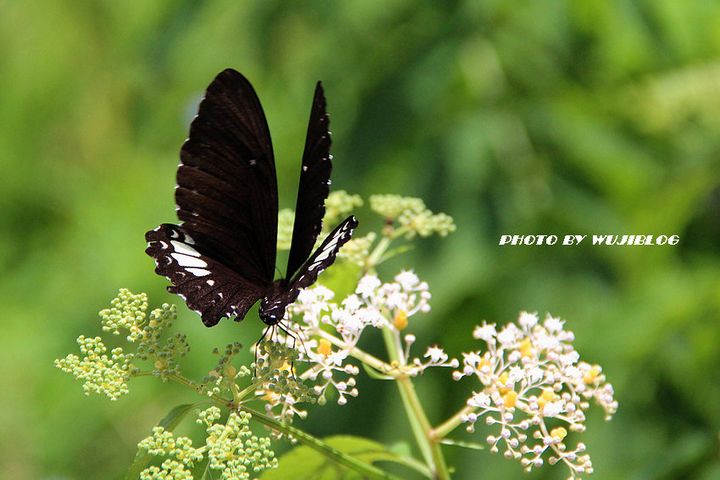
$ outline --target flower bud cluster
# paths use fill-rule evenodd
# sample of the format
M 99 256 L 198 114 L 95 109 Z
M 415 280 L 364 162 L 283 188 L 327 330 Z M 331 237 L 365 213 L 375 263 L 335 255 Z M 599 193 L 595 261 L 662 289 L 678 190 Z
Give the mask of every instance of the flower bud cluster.
M 339 257 L 347 260 L 359 266 L 363 266 L 377 237 L 376 232 L 370 232 L 364 236 L 354 237 L 345 244 L 338 254 Z
M 234 479 L 245 480 L 257 477 L 260 471 L 277 467 L 277 460 L 270 444 L 270 438 L 254 436 L 249 427 L 251 416 L 248 412 L 231 412 L 225 423 L 218 423 L 222 415 L 219 407 L 212 407 L 199 413 L 197 423 L 205 425 L 207 435 L 204 446 L 195 449 L 190 438 L 176 435 L 160 426 L 153 428 L 152 435 L 139 442 L 138 447 L 154 456 L 167 457 L 160 466 L 150 466 L 140 473 L 140 480 L 161 480 L 192 479 L 192 469 L 201 461 L 208 458 L 208 469 L 216 471 L 220 478 L 228 480 Z
M 294 367 L 298 354 L 297 350 L 277 341 L 272 341 L 261 342 L 255 347 L 258 348 L 255 380 L 260 382 L 260 386 L 256 389 L 255 394 L 265 402 L 265 409 L 266 413 L 286 423 L 292 423 L 295 416 L 302 418 L 307 417 L 307 411 L 300 408 L 300 404 L 316 402 L 317 396 L 311 387 L 304 382 L 304 378 L 297 376 Z
M 130 342 L 136 342 L 143 334 L 141 326 L 144 321 L 148 307 L 148 301 L 146 293 L 132 294 L 128 289 L 120 289 L 117 297 L 111 301 L 110 307 L 99 312 L 101 318 L 102 330 L 105 332 L 110 332 L 115 335 L 120 335 L 121 330 L 128 330 L 127 340 Z
M 115 401 L 122 395 L 128 393 L 127 381 L 130 377 L 132 355 L 123 353 L 122 348 L 115 348 L 107 355 L 108 349 L 100 337 L 88 338 L 82 335 L 76 340 L 80 348 L 81 356 L 70 354 L 64 358 L 55 360 L 55 366 L 83 382 L 83 390 L 86 395 L 95 394 L 103 395 Z
M 397 222 L 407 239 L 411 239 L 418 235 L 422 237 L 427 237 L 436 233 L 444 237 L 456 229 L 452 218 L 444 213 L 434 214 L 429 210 L 421 199 L 391 194 L 384 195 L 374 195 L 370 197 L 370 203 L 371 209 L 381 215 L 389 222 Z
M 485 343 L 485 349 L 464 353 L 461 368 L 452 374 L 455 380 L 473 376 L 481 386 L 467 401 L 461 420 L 466 423 L 468 432 L 474 431 L 476 422 L 485 416 L 485 423 L 497 429 L 498 433 L 485 437 L 493 453 L 502 450 L 505 457 L 520 461 L 527 470 L 541 466 L 546 455 L 551 465 L 562 461 L 570 470 L 572 479 L 593 472 L 592 463 L 583 443 L 577 443 L 574 448 L 569 448 L 566 437 L 571 433 L 585 431 L 585 413 L 593 400 L 605 410 L 608 419 L 615 413 L 618 405 L 613 396 L 613 388 L 606 380 L 599 366 L 580 361 L 579 355 L 572 346 L 574 335 L 563 328 L 564 321 L 548 315 L 541 324 L 536 314 L 522 312 L 517 323 L 509 323 L 498 332 L 496 325 L 483 323 L 474 330 L 473 337 Z
M 252 375 L 251 369 L 242 364 L 238 369 L 233 365 L 232 361 L 237 354 L 241 351 L 242 345 L 237 341 L 227 345 L 222 356 L 219 349 L 214 349 L 213 354 L 220 357 L 215 367 L 204 377 L 199 385 L 199 390 L 210 397 L 220 395 L 227 392 L 232 392 L 235 387 L 238 380 Z
M 335 225 L 345 218 L 357 208 L 363 206 L 363 199 L 358 195 L 354 194 L 350 194 L 342 190 L 330 192 L 325 202 L 325 214 L 323 224 L 328 231 L 335 227 Z
M 325 202 L 325 214 L 323 220 L 323 232 L 318 236 L 318 241 L 322 240 L 327 233 L 356 208 L 362 206 L 363 202 L 361 196 L 350 194 L 342 190 L 330 192 Z M 281 209 L 278 214 L 278 235 L 277 246 L 278 250 L 289 250 L 291 246 L 295 214 L 292 209 Z
M 137 362 L 142 361 L 152 362 L 152 374 L 161 377 L 164 381 L 170 375 L 179 373 L 179 359 L 190 350 L 184 334 L 177 334 L 169 338 L 163 343 L 164 334 L 176 318 L 176 308 L 167 304 L 147 314 L 148 305 L 146 293 L 134 294 L 125 289 L 121 289 L 109 308 L 100 312 L 102 330 L 117 335 L 126 332 L 126 340 L 137 345 L 136 353 L 127 352 L 121 347 L 109 348 L 100 336 L 90 338 L 82 335 L 77 339 L 81 355 L 71 354 L 62 359 L 55 360 L 55 366 L 83 382 L 83 388 L 86 394 L 94 393 L 104 395 L 113 400 L 129 392 L 127 383 L 130 377 L 138 372 Z

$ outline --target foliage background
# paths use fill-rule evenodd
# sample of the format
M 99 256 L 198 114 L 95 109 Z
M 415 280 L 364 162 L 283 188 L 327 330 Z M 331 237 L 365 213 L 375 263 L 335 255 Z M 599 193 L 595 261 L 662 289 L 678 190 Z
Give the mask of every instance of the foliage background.
M 245 73 L 254 83 L 266 109 L 276 148 L 282 206 L 293 206 L 298 164 L 314 81 L 324 80 L 334 132 L 334 187 L 357 193 L 398 193 L 423 197 L 432 209 L 454 215 L 459 230 L 446 240 L 429 240 L 385 268 L 388 276 L 409 265 L 431 284 L 433 312 L 415 325 L 422 345 L 438 341 L 454 354 L 471 347 L 470 328 L 484 319 L 506 322 L 524 308 L 566 317 L 586 360 L 601 363 L 615 385 L 621 409 L 612 423 L 592 417 L 585 440 L 595 461 L 597 479 L 719 479 L 720 355 L 720 175 L 720 4 L 709 1 L 449 1 L 169 2 L 56 1 L 0 2 L 0 301 L 3 325 L 0 337 L 0 477 L 18 479 L 118 478 L 133 456 L 136 443 L 185 392 L 140 379 L 132 395 L 115 403 L 81 396 L 80 387 L 52 367 L 52 360 L 74 349 L 74 337 L 97 330 L 96 314 L 121 286 L 150 293 L 153 305 L 172 300 L 144 252 L 143 232 L 161 222 L 174 220 L 172 192 L 178 151 L 199 95 L 215 73 L 229 65 Z M 311 432 L 364 434 L 390 444 L 410 438 L 393 385 L 364 380 L 359 398 L 343 408 L 329 406 L 303 424 Z M 634 248 L 497 247 L 500 233 L 678 233 L 683 241 L 676 247 Z M 565 478 L 562 467 L 524 475 L 519 465 L 487 452 L 447 449 L 458 479 Z M 193 342 L 192 365 L 198 375 L 213 365 L 205 352 L 236 338 L 248 344 L 258 338 L 260 324 L 253 320 L 207 330 L 183 307 L 180 322 Z M 417 380 L 432 419 L 440 421 L 462 404 L 469 393 L 437 371 Z M 361 222 L 373 223 L 367 210 L 359 211 Z

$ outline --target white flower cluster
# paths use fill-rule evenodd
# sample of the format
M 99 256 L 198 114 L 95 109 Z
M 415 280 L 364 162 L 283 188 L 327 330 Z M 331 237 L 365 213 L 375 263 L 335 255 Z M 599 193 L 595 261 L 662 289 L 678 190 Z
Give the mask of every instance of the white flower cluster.
M 470 376 L 479 380 L 481 389 L 473 394 L 461 416 L 470 432 L 474 431 L 475 423 L 484 416 L 486 424 L 499 427 L 499 434 L 486 437 L 492 452 L 498 452 L 502 447 L 505 457 L 518 460 L 529 470 L 542 465 L 544 453 L 550 452 L 549 463 L 563 462 L 570 468 L 572 478 L 593 472 L 592 463 L 583 443 L 577 443 L 575 448 L 569 448 L 565 442 L 568 431 L 581 432 L 585 430 L 585 412 L 589 407 L 589 401 L 593 400 L 605 410 L 608 419 L 615 413 L 618 405 L 613 396 L 613 388 L 606 380 L 599 366 L 580 361 L 571 343 L 574 339 L 573 333 L 564 329 L 562 320 L 548 315 L 542 324 L 536 314 L 522 312 L 517 323 L 509 323 L 498 332 L 495 324 L 484 324 L 475 328 L 473 336 L 486 344 L 484 350 L 463 353 L 462 368 L 452 373 L 455 381 Z
M 345 405 L 349 397 L 358 396 L 356 376 L 360 373 L 358 366 L 348 361 L 353 357 L 384 374 L 398 373 L 398 367 L 374 358 L 357 348 L 361 335 L 369 328 L 388 328 L 400 343 L 400 332 L 408 326 L 409 318 L 420 312 L 428 312 L 430 295 L 427 283 L 421 281 L 412 271 L 402 271 L 389 283 L 383 283 L 376 275 L 366 275 L 360 279 L 354 292 L 338 303 L 333 301 L 336 293 L 319 284 L 302 291 L 296 302 L 289 307 L 284 321 L 298 339 L 292 339 L 284 335 L 276 335 L 277 339 L 285 344 L 297 342 L 299 355 L 295 366 L 307 365 L 307 369 L 298 373 L 300 379 L 312 382 L 312 389 L 321 404 L 325 402 L 328 394 L 337 395 L 338 404 Z M 416 375 L 431 366 L 458 366 L 457 361 L 449 361 L 445 352 L 437 353 L 438 347 L 430 347 L 424 361 L 416 358 L 406 363 L 404 374 Z M 293 412 L 295 399 L 291 396 L 267 395 L 263 391 L 265 400 L 271 402 L 265 407 L 268 411 L 276 407 L 272 402 L 281 400 L 291 403 L 289 411 Z M 406 347 L 403 351 L 407 360 L 410 346 L 415 340 L 414 335 L 405 335 L 404 340 Z M 287 412 L 287 405 L 280 410 Z

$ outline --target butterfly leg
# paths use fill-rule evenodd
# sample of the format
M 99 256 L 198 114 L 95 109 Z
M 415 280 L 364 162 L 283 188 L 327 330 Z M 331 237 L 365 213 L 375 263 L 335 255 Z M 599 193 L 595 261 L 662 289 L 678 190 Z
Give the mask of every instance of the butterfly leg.
M 258 354 L 259 353 L 260 345 L 263 342 L 272 326 L 268 325 L 264 330 L 263 333 L 260 338 L 255 344 L 255 367 L 254 376 L 257 377 Z
M 292 342 L 290 348 L 294 351 L 296 345 L 297 337 L 291 333 L 289 327 L 285 327 L 282 323 L 278 322 L 277 326 L 286 336 L 285 344 L 287 347 L 287 338 L 291 338 Z M 293 376 L 295 375 L 294 360 L 291 363 L 291 372 Z

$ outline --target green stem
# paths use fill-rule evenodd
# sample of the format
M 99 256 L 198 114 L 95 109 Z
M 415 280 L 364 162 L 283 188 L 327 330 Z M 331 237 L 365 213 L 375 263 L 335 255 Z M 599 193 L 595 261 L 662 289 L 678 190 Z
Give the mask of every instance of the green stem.
M 434 480 L 450 480 L 449 472 L 441 448 L 439 441 L 432 436 L 433 429 L 426 415 L 409 376 L 399 376 L 396 380 L 403 403 L 417 443 L 424 458 L 432 473 Z M 383 335 L 390 359 L 395 362 L 401 362 L 402 356 L 398 348 L 398 343 L 392 330 L 384 328 Z
M 326 444 L 321 440 L 296 428 L 281 422 L 260 412 L 243 405 L 234 405 L 233 402 L 217 395 L 212 395 L 208 397 L 217 404 L 230 409 L 237 409 L 250 413 L 255 420 L 273 429 L 293 437 L 303 444 L 313 449 L 337 463 L 361 474 L 364 478 L 371 479 L 400 480 L 396 477 L 374 466 L 358 460 Z M 198 385 L 181 375 L 170 374 L 167 378 L 193 390 L 199 392 Z M 138 372 L 133 376 L 150 376 L 153 372 Z
M 459 411 L 457 413 L 441 424 L 433 429 L 430 433 L 432 439 L 439 442 L 462 423 L 462 418 L 467 415 L 477 410 L 475 407 L 466 406 Z
M 386 363 L 356 347 L 352 347 L 349 351 L 351 355 L 364 363 L 381 372 L 387 374 L 392 370 L 392 367 Z M 318 333 L 322 338 L 326 339 L 333 344 L 341 348 L 347 348 L 348 345 L 342 340 L 320 329 Z
M 363 269 L 363 273 L 373 272 L 376 266 L 380 263 L 380 259 L 387 250 L 390 245 L 392 238 L 385 236 L 383 236 L 373 251 L 368 257 L 365 262 Z

